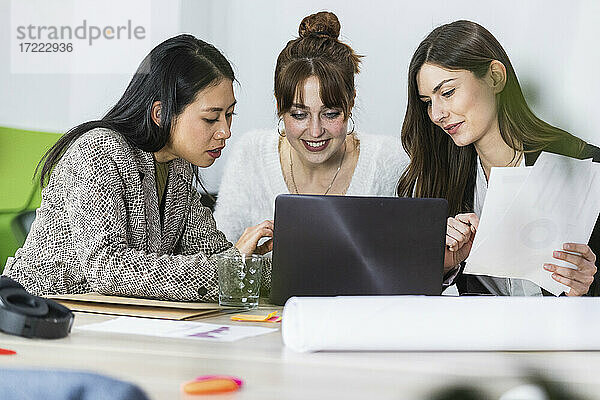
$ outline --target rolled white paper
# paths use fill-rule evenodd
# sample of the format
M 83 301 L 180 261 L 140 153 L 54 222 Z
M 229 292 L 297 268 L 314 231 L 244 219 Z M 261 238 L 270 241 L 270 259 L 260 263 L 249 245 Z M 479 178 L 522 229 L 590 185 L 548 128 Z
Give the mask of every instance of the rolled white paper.
M 397 296 L 349 296 L 345 297 L 291 297 L 283 309 L 282 330 L 284 345 L 297 352 L 332 351 L 517 351 L 600 350 L 600 298 L 499 297 Z

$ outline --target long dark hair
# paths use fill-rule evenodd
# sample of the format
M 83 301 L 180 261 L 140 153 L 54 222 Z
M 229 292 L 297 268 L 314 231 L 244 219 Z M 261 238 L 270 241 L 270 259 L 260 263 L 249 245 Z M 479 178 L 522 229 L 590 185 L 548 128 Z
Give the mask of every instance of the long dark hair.
M 507 75 L 505 87 L 496 97 L 498 120 L 501 136 L 514 151 L 538 152 L 554 142 L 566 136 L 573 138 L 570 134 L 543 121 L 533 114 L 526 102 L 513 67 L 505 51 L 493 35 L 481 25 L 470 21 L 460 20 L 436 28 L 420 43 L 410 62 L 408 77 L 408 102 L 401 135 L 403 146 L 412 160 L 401 177 L 398 186 L 398 196 L 431 197 L 447 198 L 451 215 L 473 210 L 473 195 L 476 170 L 476 152 L 473 144 L 462 147 L 457 146 L 447 134 L 430 120 L 425 103 L 420 100 L 417 83 L 417 75 L 423 64 L 430 63 L 449 69 L 470 71 L 478 78 L 484 78 L 492 61 L 497 60 L 505 66 Z M 580 141 L 579 150 L 583 150 L 584 142 Z
M 38 165 L 43 164 L 40 175 L 40 183 L 42 187 L 46 185 L 53 168 L 71 144 L 84 133 L 95 128 L 107 128 L 118 132 L 133 146 L 147 152 L 156 152 L 165 146 L 169 140 L 173 121 L 194 100 L 198 92 L 225 79 L 235 81 L 235 75 L 229 62 L 214 46 L 186 33 L 166 40 L 155 47 L 142 61 L 121 98 L 102 119 L 86 122 L 73 128 L 63 135 L 52 148 L 48 150 Z M 155 101 L 161 101 L 161 122 L 159 126 L 152 121 L 152 106 Z

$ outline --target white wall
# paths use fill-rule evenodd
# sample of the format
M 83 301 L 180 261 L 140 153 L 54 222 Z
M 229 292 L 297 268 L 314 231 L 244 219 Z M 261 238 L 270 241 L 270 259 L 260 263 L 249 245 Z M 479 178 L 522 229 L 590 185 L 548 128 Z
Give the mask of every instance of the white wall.
M 134 71 L 129 74 L 27 74 L 11 73 L 10 56 L 10 35 L 15 35 L 10 30 L 10 17 L 11 9 L 9 0 L 0 0 L 0 52 L 2 61 L 0 65 L 0 86 L 2 93 L 0 100 L 0 125 L 27 129 L 63 132 L 74 126 L 87 120 L 100 118 L 122 95 Z M 180 24 L 180 1 L 165 2 L 160 0 L 147 0 L 151 11 L 152 26 L 149 32 L 152 43 L 159 43 L 178 32 Z M 49 0 L 55 2 L 59 8 L 60 0 Z M 44 55 L 40 54 L 40 61 L 42 64 Z M 106 59 L 105 63 L 110 63 L 111 59 Z
M 358 130 L 398 136 L 406 104 L 406 71 L 414 49 L 433 27 L 458 19 L 469 19 L 481 23 L 497 37 L 510 56 L 531 106 L 540 117 L 596 144 L 600 144 L 600 134 L 595 125 L 598 108 L 594 101 L 600 89 L 598 39 L 600 35 L 600 2 L 590 0 L 551 2 L 541 0 L 486 2 L 474 0 L 432 1 L 427 2 L 378 0 L 361 1 L 305 0 L 301 2 L 274 0 L 180 0 L 171 2 L 152 0 L 152 39 L 156 43 L 176 33 L 188 32 L 214 44 L 224 52 L 234 65 L 241 85 L 235 89 L 239 104 L 234 122 L 232 141 L 248 130 L 276 126 L 275 104 L 272 92 L 274 67 L 277 56 L 287 41 L 295 37 L 300 20 L 306 15 L 321 10 L 331 10 L 337 14 L 342 24 L 341 38 L 364 56 L 361 74 L 357 78 L 357 105 L 354 112 Z M 8 63 L 0 63 L 0 85 L 3 95 L 0 101 L 0 125 L 62 131 L 85 120 L 101 116 L 122 93 L 130 77 L 125 75 L 11 75 Z M 0 0 L 0 52 L 8 53 L 9 25 L 6 20 L 10 14 L 8 0 Z M 223 157 L 203 174 L 210 189 L 216 190 L 227 155 L 225 150 Z

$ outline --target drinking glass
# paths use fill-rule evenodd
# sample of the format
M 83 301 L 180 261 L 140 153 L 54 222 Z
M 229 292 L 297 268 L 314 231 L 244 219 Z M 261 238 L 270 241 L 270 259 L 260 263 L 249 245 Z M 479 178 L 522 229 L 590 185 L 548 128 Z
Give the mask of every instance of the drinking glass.
M 230 254 L 217 254 L 218 281 L 219 291 L 219 305 L 249 308 L 254 308 L 258 307 L 262 267 L 264 262 L 263 256 L 254 254 L 250 255 Z

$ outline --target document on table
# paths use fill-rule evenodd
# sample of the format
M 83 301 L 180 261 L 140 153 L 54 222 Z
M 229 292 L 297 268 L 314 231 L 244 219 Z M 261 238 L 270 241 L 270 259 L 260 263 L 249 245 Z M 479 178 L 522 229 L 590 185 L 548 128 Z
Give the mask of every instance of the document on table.
M 492 168 L 479 226 L 470 255 L 466 261 L 465 273 L 501 277 L 528 279 L 557 296 L 569 288 L 551 278 L 552 273 L 543 269 L 543 263 L 549 263 L 572 268 L 574 265 L 552 258 L 553 250 L 561 250 L 564 242 L 588 243 L 600 210 L 600 164 L 587 160 L 579 160 L 550 153 L 541 153 L 534 167 L 518 168 Z
M 230 342 L 245 338 L 261 335 L 277 331 L 277 329 L 252 326 L 225 325 L 185 321 L 160 320 L 154 319 L 130 317 L 119 317 L 114 319 L 98 323 L 82 326 L 75 329 L 102 332 L 156 336 L 161 337 L 195 339 L 224 342 Z

